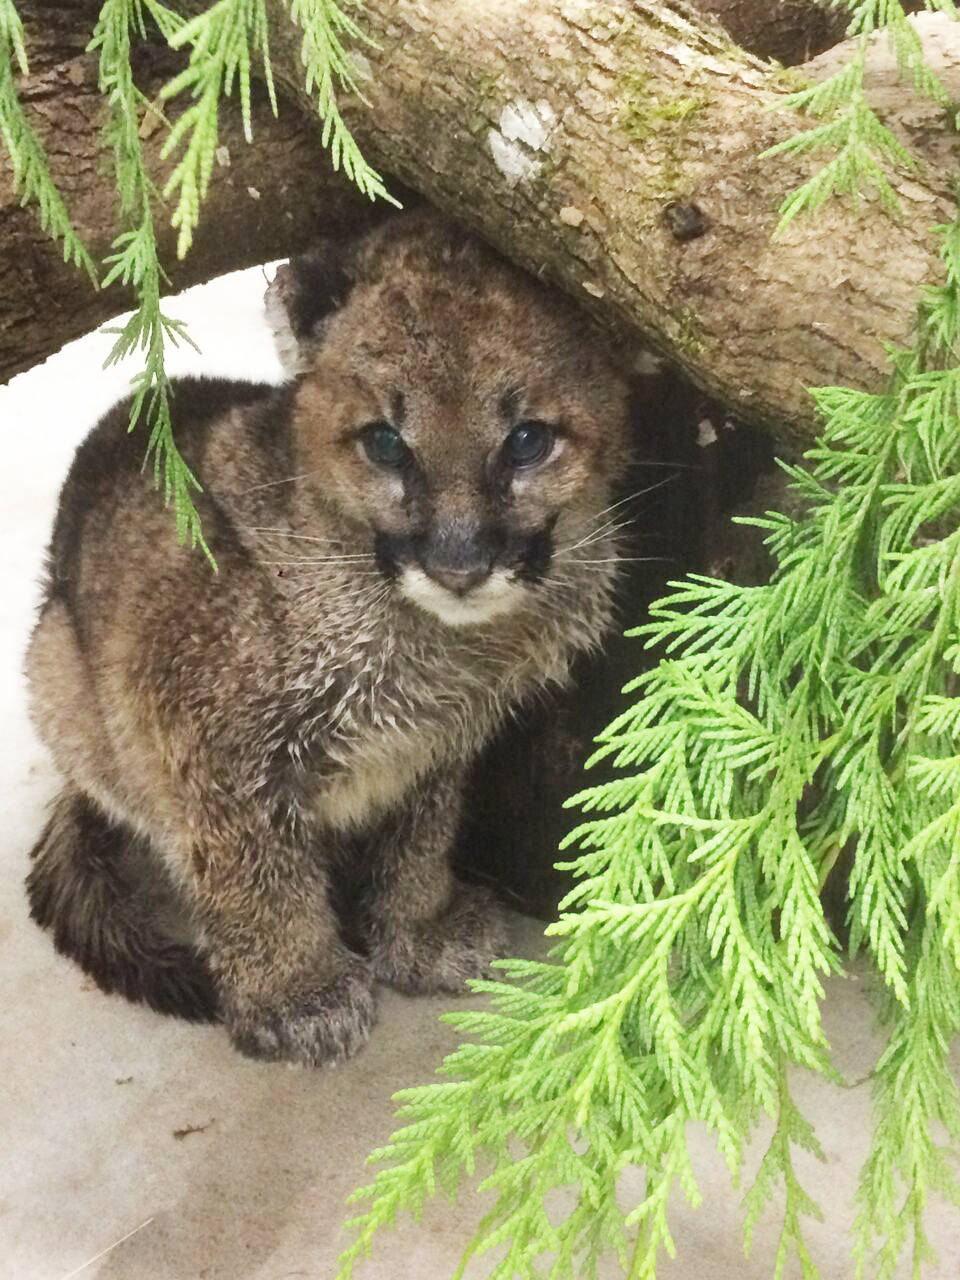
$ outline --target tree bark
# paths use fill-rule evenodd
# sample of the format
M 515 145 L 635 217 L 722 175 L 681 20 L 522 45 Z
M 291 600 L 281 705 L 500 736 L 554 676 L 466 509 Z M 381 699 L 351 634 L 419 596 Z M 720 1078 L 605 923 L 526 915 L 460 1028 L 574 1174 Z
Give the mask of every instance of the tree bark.
M 771 240 L 781 199 L 816 168 L 819 159 L 759 159 L 761 151 L 803 127 L 801 120 L 769 111 L 783 90 L 782 75 L 741 50 L 680 0 L 591 1 L 581 0 L 454 0 L 440 7 L 421 0 L 367 0 L 365 22 L 379 47 L 368 52 L 373 77 L 364 86 L 371 105 L 350 115 L 365 145 L 386 166 L 442 207 L 460 213 L 483 235 L 530 268 L 558 282 L 593 311 L 624 329 L 636 328 L 705 390 L 746 418 L 771 424 L 804 442 L 817 429 L 806 386 L 840 382 L 876 387 L 886 375 L 885 344 L 908 341 L 921 284 L 938 273 L 932 224 L 951 216 L 954 160 L 898 184 L 907 217 L 897 226 L 872 205 L 857 220 L 835 202 L 812 219 L 796 222 L 777 244 Z M 935 151 L 946 135 L 937 110 L 925 112 L 904 84 L 898 102 L 915 143 Z M 699 209 L 706 232 L 691 240 L 676 239 L 669 220 L 678 207 Z M 943 58 L 948 87 L 959 89 L 956 63 Z M 291 67 L 292 50 L 285 44 L 280 66 Z M 932 25 L 952 38 L 955 27 L 946 22 Z
M 784 90 L 783 75 L 735 46 L 715 24 L 678 0 L 447 0 L 367 0 L 363 24 L 377 43 L 356 55 L 368 104 L 346 103 L 347 116 L 363 145 L 384 170 L 460 217 L 519 262 L 554 280 L 607 322 L 677 362 L 701 388 L 737 412 L 801 443 L 816 429 L 806 386 L 834 382 L 876 387 L 885 375 L 884 345 L 908 340 L 920 286 L 938 271 L 932 225 L 949 215 L 956 143 L 935 110 L 924 108 L 902 84 L 891 109 L 929 163 L 898 186 L 907 218 L 894 225 L 870 203 L 858 221 L 836 203 L 772 243 L 777 204 L 815 165 L 814 160 L 759 159 L 759 153 L 803 125 L 767 109 Z M 170 272 L 177 287 L 249 261 L 290 252 L 333 221 L 354 225 L 364 206 L 329 175 L 309 123 L 286 110 L 276 125 L 259 107 L 255 148 L 245 149 L 228 110 L 222 119 L 230 166 L 217 172 L 205 224 L 191 258 Z M 91 298 L 82 280 L 63 268 L 7 192 L 0 192 L 0 284 L 8 315 L 0 327 L 0 377 L 30 363 L 122 303 Z M 85 26 L 63 58 L 43 67 L 29 86 L 30 105 L 41 113 L 78 224 L 98 249 L 108 242 L 109 178 L 96 179 L 95 135 L 98 116 L 89 57 L 77 52 L 90 28 Z M 275 69 L 290 87 L 300 82 L 299 41 L 273 0 Z M 960 96 L 954 24 L 931 21 L 947 86 Z M 49 31 L 52 11 L 76 31 L 89 6 L 42 6 L 24 5 L 32 31 Z

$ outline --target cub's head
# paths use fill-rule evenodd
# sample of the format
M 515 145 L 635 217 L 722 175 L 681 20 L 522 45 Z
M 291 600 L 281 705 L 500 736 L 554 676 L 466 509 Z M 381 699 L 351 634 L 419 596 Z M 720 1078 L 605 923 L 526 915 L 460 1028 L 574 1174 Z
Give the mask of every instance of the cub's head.
M 318 501 L 336 506 L 383 573 L 406 598 L 451 626 L 477 624 L 530 604 L 535 596 L 614 551 L 601 532 L 614 485 L 628 463 L 627 384 L 609 356 L 609 342 L 564 296 L 528 277 L 451 222 L 420 212 L 387 224 L 351 247 L 336 244 L 282 267 L 268 292 L 267 307 L 287 369 L 298 379 L 293 420 L 299 470 L 312 479 Z

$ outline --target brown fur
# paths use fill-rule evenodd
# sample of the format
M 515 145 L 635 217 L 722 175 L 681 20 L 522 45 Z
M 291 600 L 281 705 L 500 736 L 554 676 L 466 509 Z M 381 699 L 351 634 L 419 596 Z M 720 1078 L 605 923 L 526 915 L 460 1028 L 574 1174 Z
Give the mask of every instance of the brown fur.
M 28 886 L 34 917 L 103 987 L 186 1017 L 222 1017 L 237 1048 L 256 1056 L 317 1063 L 356 1051 L 373 1023 L 376 980 L 409 992 L 451 990 L 484 971 L 502 943 L 498 911 L 485 893 L 456 884 L 449 866 L 465 767 L 511 707 L 543 685 L 564 680 L 574 653 L 597 644 L 609 622 L 616 553 L 606 510 L 627 462 L 626 387 L 608 359 L 605 342 L 569 304 L 436 216 L 420 214 L 281 270 L 267 304 L 297 378 L 282 388 L 197 380 L 176 384 L 173 412 L 178 444 L 205 487 L 198 504 L 219 571 L 175 544 L 170 521 L 139 475 L 141 442 L 126 435 L 127 406 L 109 412 L 80 448 L 63 490 L 51 546 L 45 599 L 27 658 L 34 719 L 68 781 L 35 851 Z M 504 440 L 517 422 L 533 419 L 556 427 L 555 452 L 539 465 L 517 470 L 505 463 Z M 398 427 L 415 460 L 401 472 L 370 461 L 358 432 L 373 420 Z

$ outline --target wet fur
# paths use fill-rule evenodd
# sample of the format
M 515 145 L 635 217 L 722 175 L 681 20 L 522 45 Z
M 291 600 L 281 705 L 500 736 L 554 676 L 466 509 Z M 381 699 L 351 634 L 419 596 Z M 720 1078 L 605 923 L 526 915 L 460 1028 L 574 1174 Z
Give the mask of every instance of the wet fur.
M 67 781 L 34 852 L 28 887 L 33 917 L 103 988 L 192 1019 L 221 1018 L 242 1053 L 316 1064 L 353 1053 L 370 1033 L 378 981 L 410 993 L 454 989 L 483 972 L 503 944 L 499 913 L 487 893 L 455 883 L 450 867 L 465 769 L 508 711 L 536 689 L 565 679 L 574 654 L 599 642 L 609 622 L 617 549 L 603 515 L 627 462 L 626 389 L 582 315 L 457 229 L 431 215 L 418 215 L 280 270 L 267 306 L 294 380 L 281 388 L 201 379 L 176 383 L 173 414 L 178 445 L 205 487 L 197 502 L 219 573 L 175 543 L 171 518 L 142 481 L 142 440 L 127 435 L 127 405 L 111 410 L 81 446 L 63 489 L 49 553 L 44 600 L 27 659 L 33 717 Z M 564 449 L 536 475 L 506 474 L 497 448 L 510 422 L 522 414 L 562 424 Z M 482 555 L 495 562 L 490 620 L 457 624 L 457 602 L 434 582 L 443 565 Z M 357 444 L 359 425 L 397 415 L 422 464 L 401 478 L 376 469 Z M 430 613 L 435 595 L 453 620 Z

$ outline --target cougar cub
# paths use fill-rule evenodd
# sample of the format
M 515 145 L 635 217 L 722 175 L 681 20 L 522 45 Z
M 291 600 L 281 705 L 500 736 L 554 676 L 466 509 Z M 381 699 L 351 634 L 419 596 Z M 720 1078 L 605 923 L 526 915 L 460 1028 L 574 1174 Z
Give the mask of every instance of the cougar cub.
M 315 1064 L 350 1054 L 365 1041 L 373 1021 L 377 981 L 409 993 L 459 989 L 467 977 L 482 975 L 502 944 L 497 908 L 488 893 L 456 883 L 449 865 L 466 767 L 508 711 L 541 686 L 563 680 L 575 652 L 596 644 L 609 621 L 617 551 L 606 512 L 627 460 L 626 386 L 608 358 L 605 342 L 572 306 L 436 215 L 418 214 L 280 269 L 266 302 L 294 378 L 282 387 L 201 379 L 176 383 L 172 409 L 179 446 L 204 487 L 197 504 L 219 571 L 176 544 L 171 519 L 142 481 L 142 438 L 127 436 L 127 405 L 109 412 L 80 447 L 63 488 L 50 547 L 45 597 L 27 658 L 34 721 L 65 777 L 27 878 L 32 916 L 103 988 L 186 1018 L 224 1021 L 236 1048 L 251 1056 Z

